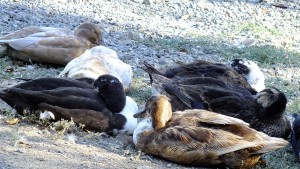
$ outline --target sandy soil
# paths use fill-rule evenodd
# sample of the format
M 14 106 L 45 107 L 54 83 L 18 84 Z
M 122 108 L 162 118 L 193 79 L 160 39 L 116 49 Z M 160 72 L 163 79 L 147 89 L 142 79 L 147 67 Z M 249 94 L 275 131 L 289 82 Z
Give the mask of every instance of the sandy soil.
M 150 168 L 191 168 L 189 167 L 181 166 L 170 162 L 161 160 L 143 153 L 135 149 L 132 140 L 131 136 L 121 135 L 113 137 L 109 136 L 104 133 L 95 133 L 82 130 L 70 122 L 59 122 L 50 124 L 46 124 L 38 120 L 31 116 L 22 117 L 18 115 L 19 123 L 10 126 L 6 121 L 13 117 L 14 113 L 10 107 L 0 99 L 0 145 L 0 169 L 40 169 L 46 166 L 48 169 L 61 168 L 69 169 L 80 168 L 131 168 L 141 169 Z M 8 87 L 17 84 L 14 80 L 1 82 L 0 88 Z

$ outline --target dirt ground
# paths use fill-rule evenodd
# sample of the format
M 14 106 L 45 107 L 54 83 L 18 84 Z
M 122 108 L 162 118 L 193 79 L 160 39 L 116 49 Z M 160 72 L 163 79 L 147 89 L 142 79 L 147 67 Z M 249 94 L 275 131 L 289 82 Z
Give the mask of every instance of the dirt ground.
M 0 99 L 0 169 L 39 169 L 46 167 L 49 169 L 62 168 L 66 169 L 85 168 L 93 169 L 106 168 L 128 168 L 132 169 L 163 168 L 192 168 L 179 165 L 147 155 L 135 149 L 132 140 L 132 136 L 121 135 L 113 137 L 102 133 L 95 133 L 82 130 L 70 122 L 58 122 L 50 125 L 43 123 L 31 116 L 17 116 L 20 121 L 16 124 L 10 126 L 6 121 L 14 117 L 14 113 L 8 105 Z M 0 90 L 19 83 L 15 80 L 3 80 L 0 85 Z

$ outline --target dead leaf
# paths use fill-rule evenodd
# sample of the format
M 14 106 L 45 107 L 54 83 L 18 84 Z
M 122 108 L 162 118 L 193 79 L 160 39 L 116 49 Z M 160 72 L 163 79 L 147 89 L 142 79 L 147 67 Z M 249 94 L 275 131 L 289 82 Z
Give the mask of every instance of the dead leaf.
M 5 72 L 13 72 L 14 71 L 13 67 L 9 66 L 8 66 L 6 67 L 5 68 Z
M 185 48 L 180 48 L 179 51 L 182 52 L 187 53 L 189 51 Z
M 16 140 L 15 147 L 21 147 L 32 148 L 32 145 L 27 142 L 24 140 L 18 140 L 17 142 Z
M 17 118 L 10 118 L 6 120 L 6 123 L 10 125 L 14 125 L 18 123 L 19 121 L 19 119 Z
M 183 15 L 180 19 L 180 21 L 186 20 L 191 16 L 189 15 Z
M 266 14 L 270 11 L 267 9 L 261 9 L 261 12 L 264 14 Z

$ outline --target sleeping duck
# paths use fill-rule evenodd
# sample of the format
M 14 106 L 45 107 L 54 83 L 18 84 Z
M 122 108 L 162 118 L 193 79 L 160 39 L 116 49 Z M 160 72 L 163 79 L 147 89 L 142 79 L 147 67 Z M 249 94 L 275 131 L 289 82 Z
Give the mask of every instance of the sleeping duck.
M 22 114 L 24 109 L 36 110 L 38 109 L 37 105 L 43 103 L 49 104 L 53 106 L 58 106 L 63 108 L 76 109 L 89 109 L 97 111 L 100 111 L 105 108 L 109 109 L 112 113 L 116 113 L 120 112 L 124 108 L 126 101 L 126 96 L 123 87 L 121 83 L 116 77 L 109 75 L 102 75 L 93 83 L 93 87 L 86 83 L 79 81 L 71 79 L 49 78 L 44 78 L 28 81 L 7 89 L 0 91 L 0 98 L 12 107 L 16 109 L 18 113 Z
M 79 57 L 74 59 L 68 63 L 64 69 L 59 75 L 58 77 L 79 78 L 86 78 L 97 79 L 97 77 L 104 74 L 108 74 L 112 75 L 116 77 L 120 80 L 126 92 L 131 85 L 133 73 L 130 65 L 125 63 L 118 58 L 117 53 L 113 50 L 109 48 L 102 46 L 97 46 L 88 50 Z
M 300 163 L 300 116 L 298 114 L 294 113 L 293 115 L 294 119 L 292 127 L 291 137 L 290 141 L 294 152 L 296 156 L 299 163 Z
M 249 60 L 243 59 L 233 59 L 231 63 L 230 62 L 231 67 L 239 73 L 243 75 L 247 80 L 250 85 L 258 92 L 259 92 L 265 89 L 265 83 L 264 85 L 265 79 L 264 75 L 263 73 L 255 62 Z
M 105 132 L 110 135 L 125 134 L 132 134 L 137 125 L 137 120 L 132 116 L 138 112 L 138 107 L 135 101 L 131 97 L 126 96 L 126 102 L 125 106 L 122 111 L 118 113 L 114 113 L 106 108 L 99 111 L 92 110 L 88 107 L 84 109 L 72 108 L 65 108 L 58 106 L 54 106 L 50 104 L 45 103 L 41 103 L 37 105 L 37 109 L 42 111 L 51 112 L 53 116 L 53 120 L 55 121 L 63 119 L 70 120 L 72 119 L 75 123 L 80 124 L 84 124 L 84 129 L 91 131 L 100 132 Z
M 149 74 L 151 81 L 151 75 L 155 73 L 164 76 L 168 78 L 180 78 L 180 79 L 184 78 L 205 77 L 210 77 L 218 79 L 228 83 L 232 83 L 247 88 L 252 94 L 256 94 L 257 91 L 261 91 L 261 88 L 257 88 L 257 84 L 255 82 L 259 81 L 264 83 L 264 78 L 263 74 L 259 68 L 254 62 L 245 60 L 244 62 L 237 62 L 237 59 L 232 61 L 231 66 L 225 64 L 209 62 L 208 61 L 200 60 L 187 64 L 180 63 L 180 65 L 175 67 L 161 70 L 156 69 L 151 65 L 147 63 L 144 63 L 145 67 L 145 71 Z M 243 66 L 249 69 L 248 73 L 241 71 L 237 71 L 233 68 L 239 69 L 237 68 Z M 255 75 L 258 71 L 260 74 Z M 253 78 L 257 78 L 254 82 Z M 238 65 L 234 63 L 238 63 Z M 245 64 L 250 63 L 252 64 Z M 250 77 L 251 74 L 251 79 Z
M 27 27 L 13 33 L 0 38 L 0 45 L 8 46 L 8 51 L 9 55 L 15 58 L 25 61 L 30 61 L 53 64 L 62 65 L 66 65 L 70 61 L 75 58 L 79 56 L 87 50 L 95 46 L 103 44 L 102 36 L 101 31 L 98 25 L 91 23 L 83 23 L 76 28 L 74 32 L 64 29 L 58 28 L 40 27 Z
M 254 96 L 252 94 L 248 89 L 234 84 L 230 84 L 220 80 L 208 77 L 203 77 L 180 79 L 169 79 L 154 73 L 152 76 L 153 80 L 152 87 L 152 91 L 153 95 L 164 94 L 171 98 L 173 110 L 198 109 L 205 109 L 229 116 L 238 118 L 250 123 L 250 127 L 274 137 L 278 137 L 287 138 L 290 133 L 291 129 L 289 121 L 284 115 L 285 107 L 286 109 L 287 100 L 286 96 L 282 92 L 275 88 L 265 89 Z
M 272 137 L 257 131 L 249 127 L 247 123 L 239 119 L 204 110 L 192 109 L 172 113 L 171 104 L 166 96 L 161 95 L 151 97 L 146 104 L 144 111 L 134 115 L 139 120 L 137 127 L 134 131 L 133 136 L 133 141 L 136 147 L 148 154 L 172 161 L 178 163 L 187 165 L 212 167 L 224 165 L 231 168 L 252 168 L 258 161 L 262 154 L 284 147 L 289 143 L 283 139 Z

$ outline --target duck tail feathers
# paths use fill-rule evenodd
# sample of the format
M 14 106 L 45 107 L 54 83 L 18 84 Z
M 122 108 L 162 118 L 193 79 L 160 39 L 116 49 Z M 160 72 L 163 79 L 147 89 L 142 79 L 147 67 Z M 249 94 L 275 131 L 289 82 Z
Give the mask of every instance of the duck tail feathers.
M 149 74 L 155 74 L 164 75 L 156 69 L 150 64 L 145 61 L 144 64 L 145 68 L 143 69 Z
M 145 67 L 142 69 L 145 71 L 149 74 L 150 79 L 150 83 L 154 82 L 153 81 L 153 77 L 151 77 L 155 74 L 162 75 L 163 77 L 163 74 L 156 69 L 150 64 L 145 61 L 144 64 Z
M 262 143 L 263 147 L 259 150 L 254 153 L 256 154 L 267 153 L 267 152 L 276 150 L 277 149 L 285 147 L 289 142 L 281 138 L 271 137 L 270 138 L 270 139 L 266 141 L 263 141 Z

